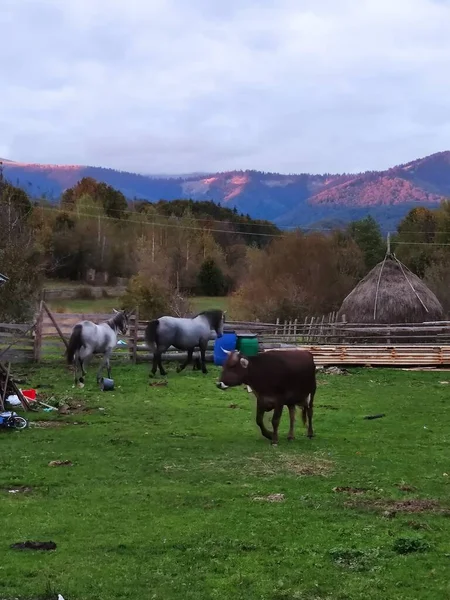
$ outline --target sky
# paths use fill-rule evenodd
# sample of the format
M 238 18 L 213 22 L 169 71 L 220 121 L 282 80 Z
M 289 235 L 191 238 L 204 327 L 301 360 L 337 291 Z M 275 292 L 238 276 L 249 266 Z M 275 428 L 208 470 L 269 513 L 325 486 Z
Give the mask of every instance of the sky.
M 145 173 L 168 174 L 249 169 L 286 173 L 337 173 L 382 169 L 450 148 L 450 0 L 126 0 L 1 0 L 0 23 L 0 157 L 23 162 L 95 165 Z

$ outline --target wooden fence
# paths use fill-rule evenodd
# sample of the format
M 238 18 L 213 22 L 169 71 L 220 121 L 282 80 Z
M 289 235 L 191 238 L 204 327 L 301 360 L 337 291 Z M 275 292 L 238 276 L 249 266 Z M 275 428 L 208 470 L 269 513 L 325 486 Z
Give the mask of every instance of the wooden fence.
M 386 364 L 437 365 L 450 364 L 450 321 L 415 324 L 389 324 L 385 325 L 351 324 L 336 318 L 336 313 L 325 316 L 308 318 L 301 322 L 296 320 L 271 323 L 240 321 L 225 322 L 225 331 L 248 332 L 257 334 L 260 350 L 300 347 L 307 348 L 314 354 L 317 364 L 323 365 L 342 364 L 363 365 L 368 364 L 377 365 Z M 0 324 L 0 352 L 7 350 L 0 360 L 14 362 L 60 360 L 64 358 L 65 346 L 61 334 L 67 341 L 75 324 L 84 319 L 99 323 L 110 318 L 112 314 L 68 313 L 48 313 L 43 302 L 31 332 L 29 324 Z M 128 336 L 118 336 L 122 342 L 113 354 L 113 360 L 129 360 L 134 363 L 151 360 L 151 354 L 145 343 L 144 334 L 147 323 L 136 315 L 131 317 Z M 164 360 L 179 360 L 186 354 L 173 350 L 164 355 Z M 214 340 L 209 342 L 206 360 L 213 361 Z M 16 343 L 8 349 L 11 342 Z

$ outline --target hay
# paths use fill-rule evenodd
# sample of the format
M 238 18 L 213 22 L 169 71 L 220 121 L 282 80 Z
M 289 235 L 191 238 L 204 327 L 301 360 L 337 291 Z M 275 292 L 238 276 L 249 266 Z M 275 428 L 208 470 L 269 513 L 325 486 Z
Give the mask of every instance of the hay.
M 338 318 L 342 319 L 344 315 L 347 322 L 352 323 L 374 323 L 385 324 L 418 323 L 429 321 L 438 321 L 444 319 L 444 309 L 432 291 L 426 286 L 422 280 L 394 258 L 389 257 L 382 262 L 375 266 L 344 300 L 338 314 Z

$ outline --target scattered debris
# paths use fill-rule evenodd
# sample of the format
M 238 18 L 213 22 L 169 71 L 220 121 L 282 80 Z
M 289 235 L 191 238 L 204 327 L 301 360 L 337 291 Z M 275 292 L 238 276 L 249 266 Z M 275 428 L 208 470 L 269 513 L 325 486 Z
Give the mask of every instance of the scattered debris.
M 355 494 L 358 495 L 366 493 L 368 491 L 366 488 L 362 488 L 342 487 L 334 487 L 333 490 L 335 492 L 341 493 L 343 492 L 351 494 Z
M 367 420 L 372 420 L 382 418 L 386 416 L 384 413 L 382 414 L 373 415 L 365 416 L 364 419 Z
M 9 486 L 2 488 L 2 490 L 10 494 L 27 494 L 32 493 L 33 489 L 32 487 L 28 486 Z
M 407 492 L 411 492 L 418 491 L 416 490 L 418 489 L 413 486 L 407 484 L 403 484 L 397 484 L 397 486 L 400 491 Z
M 53 541 L 45 542 L 28 541 L 24 542 L 16 543 L 10 546 L 11 549 L 22 550 L 40 550 L 51 551 L 56 549 L 56 543 L 52 542 Z
M 276 493 L 278 494 L 271 494 L 267 496 L 255 497 L 252 499 L 255 501 L 265 501 L 273 503 L 276 502 L 282 502 L 285 500 L 285 496 L 281 493 Z
M 439 383 L 442 385 L 448 385 L 450 382 L 448 381 L 440 381 Z
M 57 460 L 49 462 L 48 466 L 52 467 L 59 466 L 73 466 L 73 463 L 69 460 Z
M 407 525 L 413 529 L 415 530 L 419 530 L 421 529 L 429 531 L 431 530 L 431 528 L 428 524 L 424 523 L 421 523 L 417 521 L 408 521 Z
M 318 373 L 320 373 L 334 375 L 348 375 L 349 373 L 347 370 L 336 366 L 324 367 L 325 366 L 320 366 L 315 368 Z

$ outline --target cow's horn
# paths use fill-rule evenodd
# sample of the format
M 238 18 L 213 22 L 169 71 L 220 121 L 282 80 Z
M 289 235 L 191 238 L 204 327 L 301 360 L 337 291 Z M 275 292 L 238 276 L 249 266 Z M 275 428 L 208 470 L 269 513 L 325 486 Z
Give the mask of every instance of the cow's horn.
M 232 351 L 224 349 L 225 348 L 221 347 L 222 351 L 228 355 L 231 355 L 232 353 Z

